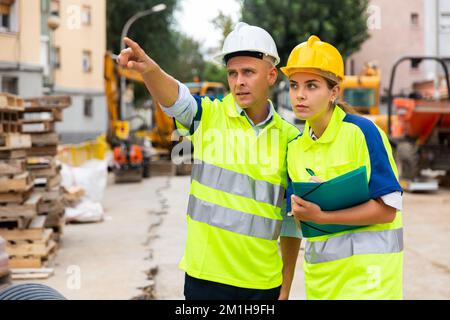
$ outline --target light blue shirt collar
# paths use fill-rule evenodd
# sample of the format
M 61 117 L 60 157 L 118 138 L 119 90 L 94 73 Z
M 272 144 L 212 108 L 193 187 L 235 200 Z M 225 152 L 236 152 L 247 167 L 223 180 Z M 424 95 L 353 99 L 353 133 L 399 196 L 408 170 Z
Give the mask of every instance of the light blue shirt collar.
M 263 127 L 271 121 L 273 117 L 274 113 L 274 108 L 271 101 L 267 101 L 269 102 L 268 108 L 269 106 L 269 111 L 268 115 L 265 120 L 257 124 L 254 124 L 252 120 L 249 118 L 244 109 L 243 109 L 236 103 L 235 102 L 236 110 L 240 115 L 244 115 L 247 119 L 253 128 L 254 127 Z

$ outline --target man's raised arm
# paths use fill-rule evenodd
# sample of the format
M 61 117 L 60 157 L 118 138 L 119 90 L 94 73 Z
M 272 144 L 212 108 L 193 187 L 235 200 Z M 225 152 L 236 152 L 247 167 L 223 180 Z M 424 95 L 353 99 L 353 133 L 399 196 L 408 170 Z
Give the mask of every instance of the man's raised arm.
M 124 41 L 128 48 L 122 50 L 117 59 L 120 66 L 137 71 L 142 75 L 144 82 L 152 97 L 163 105 L 170 107 L 177 101 L 178 95 L 178 83 L 174 78 L 161 69 L 159 65 L 146 54 L 139 44 L 126 37 Z

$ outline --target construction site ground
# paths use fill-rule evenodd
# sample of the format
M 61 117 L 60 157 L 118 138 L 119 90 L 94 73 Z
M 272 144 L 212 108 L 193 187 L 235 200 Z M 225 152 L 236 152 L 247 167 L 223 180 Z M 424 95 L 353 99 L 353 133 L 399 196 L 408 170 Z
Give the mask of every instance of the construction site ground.
M 183 299 L 184 273 L 177 267 L 183 253 L 186 236 L 186 212 L 190 180 L 189 176 L 164 176 L 145 179 L 140 183 L 114 184 L 110 175 L 104 200 L 105 218 L 103 222 L 88 224 L 74 224 L 66 225 L 61 246 L 55 259 L 49 266 L 54 269 L 54 273 L 50 278 L 43 280 L 14 281 L 13 283 L 36 282 L 45 284 L 57 290 L 69 299 Z M 404 194 L 404 242 L 405 246 L 404 273 L 404 283 L 405 299 L 450 299 L 450 189 L 441 189 L 435 194 Z M 303 250 L 299 256 L 290 299 L 305 299 L 302 270 Z

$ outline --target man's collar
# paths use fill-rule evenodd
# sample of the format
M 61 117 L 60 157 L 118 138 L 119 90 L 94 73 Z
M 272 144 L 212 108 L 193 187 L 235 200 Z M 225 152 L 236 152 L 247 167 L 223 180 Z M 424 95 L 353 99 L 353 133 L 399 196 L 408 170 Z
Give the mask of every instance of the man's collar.
M 270 121 L 272 118 L 274 114 L 274 108 L 271 101 L 269 99 L 268 102 L 267 106 L 269 109 L 268 115 L 267 116 L 264 120 L 257 124 L 254 124 L 252 120 L 249 118 L 244 109 L 243 109 L 236 103 L 235 102 L 236 111 L 239 115 L 244 116 L 246 116 L 252 125 L 253 126 L 257 126 L 262 125 Z

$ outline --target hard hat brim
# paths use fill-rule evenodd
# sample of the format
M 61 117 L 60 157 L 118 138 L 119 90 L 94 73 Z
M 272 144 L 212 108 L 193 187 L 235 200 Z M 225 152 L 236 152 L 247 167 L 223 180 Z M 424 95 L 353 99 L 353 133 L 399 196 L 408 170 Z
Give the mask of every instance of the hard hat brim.
M 263 60 L 265 60 L 264 57 L 265 56 L 271 57 L 274 60 L 273 63 L 274 66 L 278 65 L 280 61 L 280 59 L 279 57 L 275 57 L 271 55 L 264 52 L 262 52 L 258 50 L 243 50 L 239 51 L 236 51 L 223 53 L 223 52 L 213 57 L 213 59 L 215 62 L 223 65 L 226 66 L 225 60 L 225 56 L 234 54 L 235 53 L 243 51 L 259 53 L 262 53 L 263 55 Z M 242 54 L 242 56 L 248 56 L 255 57 L 252 55 L 248 55 Z M 237 55 L 235 56 L 240 56 L 238 55 Z
M 291 76 L 296 73 L 310 73 L 314 74 L 319 75 L 332 81 L 339 83 L 344 79 L 330 72 L 326 71 L 316 68 L 308 68 L 288 67 L 281 67 L 280 69 L 284 75 L 285 74 L 288 78 Z

